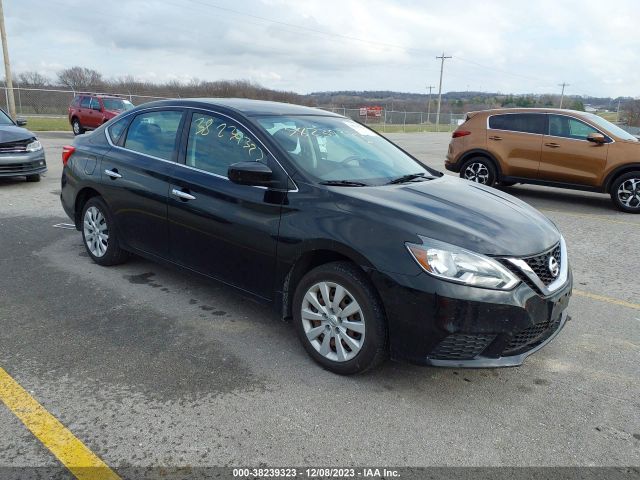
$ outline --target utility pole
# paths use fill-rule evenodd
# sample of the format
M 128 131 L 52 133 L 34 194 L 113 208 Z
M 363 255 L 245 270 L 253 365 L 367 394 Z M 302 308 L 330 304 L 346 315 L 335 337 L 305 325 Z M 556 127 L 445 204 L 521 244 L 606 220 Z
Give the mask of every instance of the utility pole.
M 430 109 L 431 93 L 433 88 L 436 88 L 433 86 L 427 86 L 426 88 L 430 89 L 429 90 L 428 99 L 427 118 L 427 123 L 430 123 Z
M 563 83 L 558 85 L 562 87 L 562 89 L 560 103 L 559 108 L 561 109 L 563 104 L 563 100 L 565 87 L 570 86 L 571 85 L 564 82 Z
M 445 59 L 449 59 L 453 57 L 445 55 L 443 51 L 442 56 L 437 56 L 436 59 L 441 59 L 441 65 L 439 85 L 438 99 L 436 119 L 436 131 L 439 131 L 439 125 L 441 105 L 442 81 L 443 75 L 443 71 L 444 63 Z
M 5 73 L 5 84 L 7 95 L 9 114 L 11 118 L 15 120 L 16 116 L 15 100 L 14 95 L 10 65 L 8 48 L 4 18 L 2 0 L 0 0 L 0 34 L 3 50 Z

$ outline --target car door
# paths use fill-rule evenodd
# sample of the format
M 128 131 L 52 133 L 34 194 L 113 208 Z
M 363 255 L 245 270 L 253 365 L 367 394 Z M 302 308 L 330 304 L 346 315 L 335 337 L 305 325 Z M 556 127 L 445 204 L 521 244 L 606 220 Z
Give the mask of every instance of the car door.
M 527 178 L 537 178 L 541 154 L 543 134 L 545 130 L 545 115 L 538 113 L 507 113 L 488 116 L 487 145 L 490 152 L 500 160 L 502 175 Z
M 180 163 L 176 166 L 170 190 L 168 211 L 170 254 L 172 260 L 189 268 L 268 299 L 272 298 L 276 261 L 276 251 L 281 205 L 285 194 L 269 189 L 232 183 L 226 176 L 230 164 L 246 161 L 260 161 L 268 164 L 277 176 L 285 175 L 263 145 L 238 121 L 230 117 L 206 111 L 193 111 L 184 129 Z
M 101 165 L 104 196 L 113 213 L 120 237 L 126 246 L 157 257 L 167 258 L 168 250 L 167 203 L 171 172 L 177 156 L 177 144 L 184 114 L 183 110 L 167 108 L 138 113 L 130 122 L 126 131 L 103 159 Z M 110 129 L 117 127 L 120 122 L 116 122 Z M 129 116 L 121 121 L 128 121 Z
M 83 127 L 90 125 L 90 117 L 89 113 L 91 108 L 91 96 L 82 96 L 80 102 L 78 110 L 78 116 L 80 123 Z
M 568 115 L 548 114 L 548 133 L 544 136 L 539 174 L 539 178 L 544 180 L 589 186 L 597 186 L 606 164 L 608 149 L 608 143 L 594 143 L 587 140 L 589 133 L 602 133 L 594 127 L 574 117 Z M 605 135 L 606 141 L 611 142 L 610 138 Z
M 91 128 L 96 128 L 101 125 L 103 116 L 102 115 L 102 107 L 99 99 L 92 96 L 89 110 L 87 114 L 88 122 L 84 125 Z

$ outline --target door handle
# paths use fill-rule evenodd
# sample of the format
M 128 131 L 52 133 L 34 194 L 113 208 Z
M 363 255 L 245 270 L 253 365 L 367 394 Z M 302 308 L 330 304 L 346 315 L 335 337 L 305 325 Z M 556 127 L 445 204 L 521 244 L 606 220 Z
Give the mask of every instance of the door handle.
M 552 142 L 550 143 L 545 143 L 545 146 L 552 148 L 559 148 L 560 146 L 559 144 Z
M 489 139 L 491 140 L 498 141 L 502 140 L 502 137 L 498 136 L 490 136 Z
M 194 200 L 197 198 L 196 197 L 188 193 L 178 189 L 174 188 L 171 192 L 173 195 L 181 199 L 186 200 Z
M 118 173 L 117 169 L 113 169 L 113 170 L 106 169 L 104 172 L 105 174 L 113 179 L 123 178 L 122 177 L 122 175 Z

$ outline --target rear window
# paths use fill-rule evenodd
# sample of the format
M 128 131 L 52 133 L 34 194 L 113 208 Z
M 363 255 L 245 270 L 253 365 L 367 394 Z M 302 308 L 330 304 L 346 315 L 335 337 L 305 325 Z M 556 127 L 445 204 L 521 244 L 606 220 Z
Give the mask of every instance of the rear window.
M 489 119 L 489 128 L 494 129 L 526 133 L 541 134 L 545 133 L 546 127 L 545 129 L 546 120 L 544 114 L 531 114 L 526 113 L 522 114 L 514 114 L 492 115 Z
M 79 106 L 81 97 L 77 96 L 72 100 L 72 101 L 71 105 L 75 107 Z

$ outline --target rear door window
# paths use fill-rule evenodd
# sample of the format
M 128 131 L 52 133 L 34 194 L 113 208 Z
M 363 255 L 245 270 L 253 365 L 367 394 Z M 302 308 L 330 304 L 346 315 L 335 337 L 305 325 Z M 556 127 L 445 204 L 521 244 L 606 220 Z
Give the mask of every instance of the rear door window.
M 111 139 L 112 143 L 117 144 L 125 130 L 130 118 L 126 117 L 119 120 L 108 127 L 107 131 L 110 139 Z
M 85 97 L 87 96 L 81 98 L 80 107 L 83 108 L 90 108 L 91 101 L 91 97 Z
M 140 114 L 135 117 L 131 123 L 128 129 L 124 147 L 130 150 L 169 161 L 174 160 L 176 149 L 176 139 L 183 113 L 181 111 L 172 110 L 168 111 L 157 111 Z
M 522 114 L 514 114 L 492 115 L 489 119 L 489 128 L 494 129 L 535 134 L 544 134 L 545 132 L 546 119 L 544 114 L 524 113 Z
M 265 153 L 249 132 L 232 120 L 225 117 L 197 112 L 193 114 L 189 131 L 185 161 L 186 165 L 227 178 L 228 168 L 233 163 L 252 161 L 267 161 Z
M 549 135 L 559 137 L 569 138 L 579 140 L 586 140 L 589 134 L 594 133 L 600 133 L 598 130 L 583 122 L 574 118 L 562 115 L 549 115 Z
M 98 107 L 99 110 L 100 108 L 100 102 L 97 98 L 93 97 L 91 100 L 91 108 L 94 109 L 96 108 L 94 107 Z

